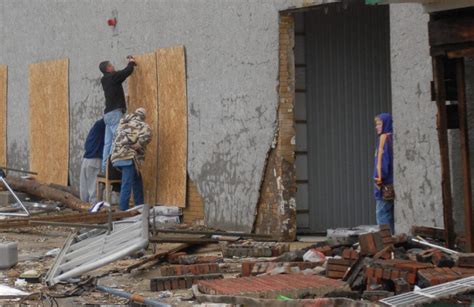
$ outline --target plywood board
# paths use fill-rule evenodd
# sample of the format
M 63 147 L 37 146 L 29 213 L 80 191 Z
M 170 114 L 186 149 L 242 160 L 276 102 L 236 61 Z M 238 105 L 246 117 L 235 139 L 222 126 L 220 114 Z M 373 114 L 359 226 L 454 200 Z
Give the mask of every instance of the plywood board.
M 159 204 L 185 207 L 186 199 L 187 150 L 187 106 L 186 83 L 185 55 L 183 45 L 175 47 L 159 49 L 156 51 L 157 61 L 158 85 L 158 174 L 157 195 Z
M 57 60 L 37 63 L 29 65 L 29 98 L 30 130 L 30 169 L 38 173 L 37 179 L 46 183 L 53 183 L 63 185 L 68 185 L 69 140 L 69 112 L 68 59 Z
M 128 83 L 129 106 L 128 107 L 130 113 L 142 106 L 147 111 L 146 120 L 152 130 L 152 139 L 146 150 L 144 164 L 140 169 L 144 185 L 144 190 L 145 202 L 149 204 L 157 204 L 156 191 L 157 193 L 157 160 L 158 140 L 157 136 L 158 124 L 158 105 L 156 59 L 155 53 L 143 54 L 135 57 L 137 64 L 133 73 L 130 77 Z
M 7 166 L 7 86 L 8 74 L 6 65 L 0 65 L 0 166 Z

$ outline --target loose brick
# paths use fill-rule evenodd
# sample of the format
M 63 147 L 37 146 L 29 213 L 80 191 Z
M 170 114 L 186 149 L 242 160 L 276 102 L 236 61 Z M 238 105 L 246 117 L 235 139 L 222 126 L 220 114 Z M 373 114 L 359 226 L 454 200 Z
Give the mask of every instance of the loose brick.
M 474 253 L 460 253 L 462 254 L 458 254 L 458 257 L 456 265 L 460 267 L 463 267 L 474 268 Z
M 379 251 L 383 249 L 383 243 L 382 238 L 379 232 L 370 232 L 372 233 L 367 233 L 359 235 L 360 253 L 362 255 L 374 255 Z

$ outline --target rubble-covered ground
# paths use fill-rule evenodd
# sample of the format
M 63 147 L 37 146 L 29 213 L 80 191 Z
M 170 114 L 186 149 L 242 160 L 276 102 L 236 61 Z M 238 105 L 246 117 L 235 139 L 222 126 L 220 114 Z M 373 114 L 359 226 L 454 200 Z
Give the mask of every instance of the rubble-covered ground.
M 0 305 L 63 306 L 92 305 L 103 306 L 132 304 L 129 300 L 99 291 L 94 286 L 99 285 L 121 290 L 174 306 L 211 306 L 212 302 L 222 306 L 378 306 L 407 293 L 421 298 L 419 306 L 430 303 L 435 306 L 471 305 L 473 297 L 469 294 L 474 290 L 474 255 L 443 248 L 443 236 L 440 230 L 423 227 L 413 228 L 414 236 L 400 235 L 392 236 L 386 226 L 363 226 L 352 229 L 341 229 L 329 230 L 327 237 L 313 238 L 307 242 L 271 242 L 267 237 L 239 238 L 236 234 L 216 236 L 193 234 L 196 230 L 213 233 L 201 226 L 167 225 L 169 232 L 151 235 L 154 241 L 180 241 L 180 243 L 150 243 L 146 250 L 109 264 L 87 273 L 72 283 L 60 283 L 48 288 L 42 279 L 53 265 L 56 255 L 74 228 L 38 225 L 37 226 L 2 228 L 0 232 L 0 242 L 18 242 L 19 262 L 11 268 L 0 271 L 0 284 L 30 293 L 28 297 L 13 297 L 0 300 Z M 449 285 L 450 292 L 445 294 L 443 289 L 435 294 L 423 294 L 423 290 L 438 285 Z M 22 280 L 21 275 L 29 271 L 37 272 L 41 278 L 39 283 Z M 152 257 L 162 251 L 172 251 L 159 258 Z M 449 284 L 458 281 L 466 284 Z M 193 282 L 195 289 L 190 289 Z

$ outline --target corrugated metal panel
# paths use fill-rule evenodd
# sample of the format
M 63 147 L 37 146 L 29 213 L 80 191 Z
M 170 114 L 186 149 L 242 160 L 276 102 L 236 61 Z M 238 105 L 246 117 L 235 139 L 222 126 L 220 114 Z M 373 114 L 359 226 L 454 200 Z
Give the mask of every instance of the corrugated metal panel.
M 375 207 L 372 189 L 372 176 L 375 136 L 373 118 L 378 112 L 391 112 L 390 63 L 389 12 L 386 6 L 372 7 L 352 2 L 345 6 L 339 3 L 325 6 L 305 13 L 306 61 L 308 140 L 309 157 L 308 161 L 310 229 L 316 232 L 324 232 L 327 228 L 356 226 L 362 224 L 375 223 Z

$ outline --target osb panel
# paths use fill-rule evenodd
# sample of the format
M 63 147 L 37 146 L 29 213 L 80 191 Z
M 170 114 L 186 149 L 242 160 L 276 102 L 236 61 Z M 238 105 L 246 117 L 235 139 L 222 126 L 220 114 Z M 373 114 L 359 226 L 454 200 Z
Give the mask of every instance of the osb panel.
M 158 140 L 159 144 L 158 149 L 158 178 L 157 191 L 158 203 L 171 206 L 185 207 L 186 199 L 186 178 L 187 156 L 187 108 L 186 85 L 185 55 L 183 45 L 175 47 L 156 50 L 157 61 L 158 83 L 158 101 L 159 105 L 158 114 Z
M 190 224 L 196 221 L 202 221 L 204 218 L 204 203 L 202 198 L 196 186 L 193 181 L 188 178 L 187 186 L 186 203 L 186 208 L 183 209 L 183 223 Z
M 135 56 L 138 65 L 136 67 L 128 82 L 129 105 L 128 108 L 130 113 L 141 107 L 145 108 L 147 113 L 146 120 L 152 130 L 152 139 L 146 150 L 144 164 L 140 170 L 143 178 L 145 202 L 149 204 L 157 204 L 158 202 L 156 195 L 157 189 L 157 165 L 158 138 L 157 140 L 158 116 L 158 105 L 156 59 L 155 53 L 142 54 L 144 55 Z
M 68 186 L 68 178 L 69 140 L 69 121 L 68 100 L 69 96 L 68 79 L 68 59 L 63 59 L 54 61 L 42 62 L 29 65 L 29 92 L 30 136 L 30 169 L 38 173 L 37 179 L 46 183 L 53 183 Z
M 0 166 L 7 166 L 7 86 L 8 74 L 6 65 L 0 65 Z

